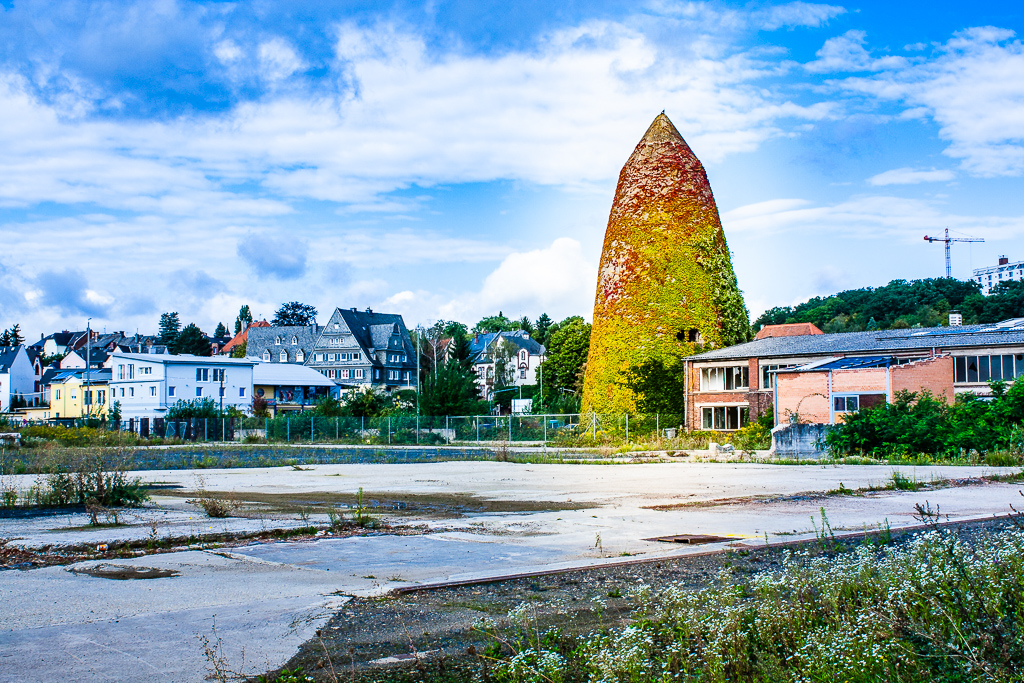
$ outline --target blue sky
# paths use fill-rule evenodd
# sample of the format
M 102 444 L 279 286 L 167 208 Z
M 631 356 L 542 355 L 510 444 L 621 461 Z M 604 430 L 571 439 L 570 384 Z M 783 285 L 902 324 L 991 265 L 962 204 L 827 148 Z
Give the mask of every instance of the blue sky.
M 0 326 L 20 322 L 31 337 L 56 328 L 81 328 L 90 315 L 97 328 L 154 331 L 159 313 L 171 309 L 210 332 L 218 320 L 230 324 L 242 303 L 268 318 L 282 301 L 298 299 L 327 312 L 337 305 L 401 312 L 409 325 L 453 318 L 471 323 L 497 309 L 514 316 L 591 314 L 600 249 L 618 171 L 655 115 L 664 108 L 707 168 L 750 313 L 843 289 L 944 274 L 942 248 L 921 239 L 945 229 L 986 239 L 986 243 L 953 246 L 953 275 L 963 278 L 1002 254 L 1024 260 L 1024 52 L 1018 36 L 1024 11 L 1019 3 L 865 2 L 840 4 L 691 2 L 278 2 L 64 2 L 0 2 Z

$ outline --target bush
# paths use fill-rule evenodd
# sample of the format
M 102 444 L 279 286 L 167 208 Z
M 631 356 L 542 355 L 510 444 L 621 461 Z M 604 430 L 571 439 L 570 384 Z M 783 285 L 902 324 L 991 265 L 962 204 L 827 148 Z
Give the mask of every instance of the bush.
M 93 451 L 56 454 L 44 464 L 46 472 L 38 484 L 29 491 L 28 500 L 37 505 L 56 506 L 84 505 L 89 503 L 105 507 L 136 507 L 148 500 L 149 496 L 139 478 L 129 479 L 122 464 L 116 463 Z

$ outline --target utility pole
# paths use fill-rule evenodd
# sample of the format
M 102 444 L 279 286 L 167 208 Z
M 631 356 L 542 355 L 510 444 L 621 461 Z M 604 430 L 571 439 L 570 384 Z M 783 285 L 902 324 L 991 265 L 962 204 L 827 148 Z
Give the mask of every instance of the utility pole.
M 417 380 L 416 403 L 416 409 L 417 419 L 420 414 L 421 372 L 421 345 L 423 330 L 422 323 L 416 329 L 417 333 L 416 348 L 416 355 L 417 371 L 416 376 Z
M 951 278 L 951 263 L 950 248 L 951 242 L 984 242 L 983 238 L 951 238 L 949 235 L 949 229 L 945 228 L 944 237 L 936 237 L 924 236 L 924 240 L 931 243 L 938 242 L 943 242 L 945 249 L 945 274 L 946 278 Z
M 85 410 L 86 417 L 90 416 L 92 403 L 89 391 L 89 387 L 91 351 L 91 317 L 87 319 L 87 344 L 85 378 L 85 384 L 83 392 L 83 406 Z

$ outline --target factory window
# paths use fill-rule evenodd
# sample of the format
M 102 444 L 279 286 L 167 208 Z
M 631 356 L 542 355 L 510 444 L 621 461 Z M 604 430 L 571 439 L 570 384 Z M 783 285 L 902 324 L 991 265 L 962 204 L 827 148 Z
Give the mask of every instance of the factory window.
M 960 356 L 954 358 L 954 380 L 959 383 L 965 383 L 987 382 L 991 380 L 1011 381 L 1024 374 L 1024 354 L 1005 354 L 1001 355 L 981 356 Z
M 833 396 L 833 410 L 838 413 L 843 412 L 857 412 L 859 409 L 859 396 L 854 395 L 852 396 Z
M 701 369 L 701 391 L 724 391 L 749 388 L 749 371 L 747 367 L 742 367 L 714 367 Z
M 702 407 L 702 427 L 706 430 L 735 430 L 747 425 L 749 417 L 749 406 L 722 406 L 718 407 Z

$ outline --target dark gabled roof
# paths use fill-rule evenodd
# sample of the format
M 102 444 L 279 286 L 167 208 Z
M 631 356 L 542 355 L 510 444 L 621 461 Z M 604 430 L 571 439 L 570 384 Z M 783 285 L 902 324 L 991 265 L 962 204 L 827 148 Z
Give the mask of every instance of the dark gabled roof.
M 65 331 L 53 333 L 32 344 L 40 348 L 44 345 L 46 340 L 52 339 L 58 346 L 65 346 L 65 347 L 73 341 L 85 335 L 85 331 L 76 331 L 72 332 Z
M 5 346 L 0 348 L 0 372 L 7 373 L 14 362 L 15 362 L 20 346 Z
M 374 351 L 388 349 L 391 337 L 396 331 L 400 336 L 402 348 L 408 359 L 407 363 L 415 364 L 415 354 L 409 333 L 400 314 L 379 313 L 368 309 L 365 311 L 337 308 L 334 314 L 339 314 L 360 346 L 367 352 L 371 363 L 378 364 Z M 324 334 L 331 334 L 332 330 L 324 328 Z
M 489 362 L 489 350 L 492 345 L 499 337 L 508 341 L 519 349 L 525 349 L 532 355 L 543 355 L 544 347 L 535 340 L 529 337 L 528 333 L 521 331 L 509 331 L 493 333 L 485 333 L 474 336 L 470 341 L 470 347 L 472 352 L 480 362 Z
M 296 354 L 301 349 L 307 361 L 323 328 L 316 325 L 307 326 L 283 326 L 253 327 L 249 329 L 247 340 L 246 355 L 261 358 L 265 350 L 271 350 L 271 362 L 279 362 L 280 352 L 285 351 L 288 355 L 288 362 L 296 362 Z M 280 344 L 274 343 L 277 338 L 282 339 Z M 292 338 L 296 338 L 296 343 L 292 344 Z
M 690 356 L 690 361 L 733 360 L 752 358 L 780 358 L 812 355 L 867 354 L 882 352 L 898 352 L 929 351 L 934 348 L 946 350 L 1008 345 L 1024 345 L 1024 320 L 993 324 L 893 330 L 766 338 Z

